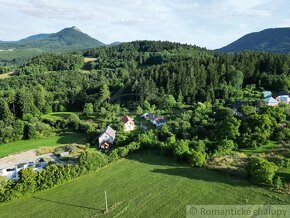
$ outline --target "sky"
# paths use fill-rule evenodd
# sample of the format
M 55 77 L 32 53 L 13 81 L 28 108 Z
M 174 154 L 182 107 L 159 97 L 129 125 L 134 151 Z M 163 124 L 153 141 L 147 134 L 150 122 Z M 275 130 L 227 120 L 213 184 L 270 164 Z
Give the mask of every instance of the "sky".
M 165 40 L 184 43 L 193 44 L 210 49 L 220 48 L 230 43 L 248 33 L 260 31 L 267 28 L 284 27 L 290 27 L 290 7 L 289 0 L 169 0 L 52 0 L 0 0 L 0 40 L 8 41 L 21 39 L 34 34 L 43 33 L 52 33 L 57 32 L 66 27 L 76 26 L 84 32 L 97 39 L 105 43 L 120 42 L 125 42 L 137 40 Z

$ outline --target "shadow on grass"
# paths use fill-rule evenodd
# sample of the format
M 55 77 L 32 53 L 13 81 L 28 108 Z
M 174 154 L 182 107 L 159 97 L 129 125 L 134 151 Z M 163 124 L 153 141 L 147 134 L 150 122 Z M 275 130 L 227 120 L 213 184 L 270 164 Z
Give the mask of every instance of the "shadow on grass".
M 277 176 L 281 177 L 282 180 L 286 182 L 290 183 L 290 173 L 282 172 L 277 172 L 276 175 Z
M 87 134 L 75 133 L 67 133 L 69 134 L 64 134 L 59 138 L 57 142 L 60 144 L 74 144 L 72 143 L 83 144 L 89 142 L 90 138 L 91 137 Z
M 208 182 L 222 183 L 230 185 L 246 187 L 247 186 L 251 186 L 251 184 L 244 181 L 240 179 L 235 178 L 225 174 L 222 174 L 222 172 L 218 172 L 213 170 L 204 169 L 188 167 L 178 167 L 180 168 L 159 169 L 155 169 L 151 171 L 154 173 L 165 174 L 173 176 L 177 176 L 195 180 L 200 180 Z
M 105 212 L 103 211 L 105 210 L 96 208 L 85 206 L 79 205 L 67 203 L 58 201 L 52 200 L 47 199 L 38 197 L 31 197 L 35 199 L 44 201 L 58 204 L 70 206 L 75 207 L 81 208 L 94 210 L 96 211 Z
M 155 167 L 150 171 L 154 173 L 165 174 L 172 176 L 176 176 L 188 178 L 188 179 L 201 180 L 209 182 L 215 182 L 238 186 L 252 186 L 247 181 L 240 177 L 231 175 L 230 173 L 225 170 L 213 170 L 209 169 L 192 167 L 181 163 L 176 162 L 173 157 L 165 157 L 152 151 L 143 151 L 136 153 L 129 156 L 129 160 L 137 161 L 148 165 L 152 165 Z M 163 167 L 166 166 L 166 168 Z

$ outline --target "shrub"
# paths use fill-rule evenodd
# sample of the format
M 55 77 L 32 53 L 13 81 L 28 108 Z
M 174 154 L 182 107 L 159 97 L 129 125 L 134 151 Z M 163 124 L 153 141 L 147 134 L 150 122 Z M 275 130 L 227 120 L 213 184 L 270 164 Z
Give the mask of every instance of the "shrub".
M 275 164 L 274 164 L 270 162 L 265 159 L 261 158 L 252 158 L 248 163 L 246 167 L 246 169 L 248 173 L 249 178 L 256 183 L 261 184 L 272 184 L 275 173 L 276 168 Z
M 235 145 L 233 141 L 232 140 L 228 140 L 224 139 L 225 140 L 222 140 L 219 144 L 217 148 L 214 152 L 214 156 L 221 156 L 225 155 L 230 154 L 235 147 Z
M 194 166 L 201 167 L 205 165 L 206 159 L 206 153 L 204 152 L 192 150 L 190 156 L 190 164 Z
M 283 183 L 280 177 L 275 177 L 273 181 L 273 187 L 277 190 L 281 190 L 283 186 Z
M 99 168 L 107 164 L 108 161 L 105 155 L 100 152 L 96 151 L 92 152 L 90 151 L 86 151 L 80 155 L 79 162 L 80 165 L 85 167 L 89 172 L 92 171 L 94 171 Z

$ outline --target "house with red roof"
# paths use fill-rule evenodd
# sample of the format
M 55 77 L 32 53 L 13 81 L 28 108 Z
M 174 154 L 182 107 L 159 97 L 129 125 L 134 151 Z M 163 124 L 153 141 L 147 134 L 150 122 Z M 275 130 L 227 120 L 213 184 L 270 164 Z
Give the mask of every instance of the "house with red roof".
M 135 129 L 135 124 L 133 118 L 129 117 L 131 116 L 125 115 L 121 120 L 121 121 L 124 125 L 124 130 L 127 131 L 131 131 Z

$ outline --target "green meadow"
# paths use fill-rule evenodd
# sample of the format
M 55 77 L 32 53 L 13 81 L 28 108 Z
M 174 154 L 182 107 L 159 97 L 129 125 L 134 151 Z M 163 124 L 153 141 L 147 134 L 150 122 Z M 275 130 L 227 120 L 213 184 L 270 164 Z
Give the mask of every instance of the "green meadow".
M 259 187 L 254 186 L 242 180 L 225 175 L 219 172 L 205 169 L 194 168 L 179 164 L 168 158 L 148 152 L 131 154 L 128 159 L 122 159 L 103 168 L 94 173 L 78 178 L 67 183 L 32 195 L 27 197 L 0 205 L 0 217 L 35 217 L 53 217 L 129 217 L 185 217 L 186 205 L 195 204 L 290 204 L 289 195 L 275 193 Z M 104 195 L 105 190 L 107 191 L 108 199 L 109 212 L 104 213 L 105 206 Z
M 87 135 L 85 134 L 81 134 L 72 133 L 68 134 L 58 135 L 57 136 L 49 138 L 41 139 L 21 140 L 22 141 L 13 142 L 5 144 L 0 145 L 0 158 L 3 157 L 20 152 L 38 148 L 43 147 L 59 146 L 72 143 L 82 144 L 87 142 Z

